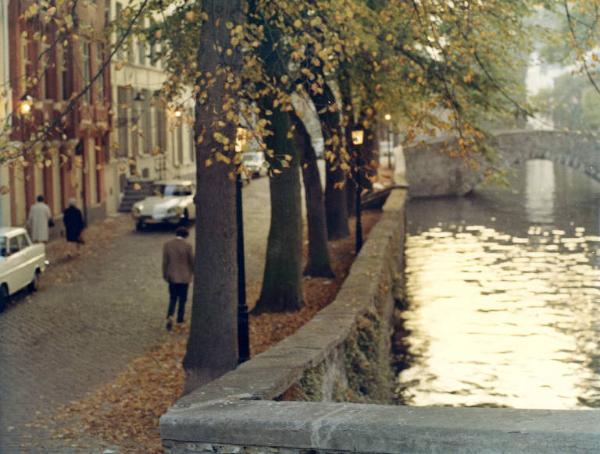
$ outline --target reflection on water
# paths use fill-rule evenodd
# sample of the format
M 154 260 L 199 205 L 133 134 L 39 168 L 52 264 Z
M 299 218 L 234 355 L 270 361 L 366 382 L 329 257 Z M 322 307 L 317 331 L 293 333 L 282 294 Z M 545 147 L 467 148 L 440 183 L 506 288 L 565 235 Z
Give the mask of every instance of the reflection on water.
M 525 202 L 528 221 L 534 223 L 552 223 L 554 219 L 555 178 L 554 173 L 554 162 L 546 160 L 531 160 L 526 162 L 526 193 Z
M 414 405 L 481 405 L 526 408 L 559 408 L 600 407 L 600 185 L 561 167 L 554 169 L 545 162 L 536 161 L 523 167 L 513 180 L 510 188 L 489 188 L 468 199 L 412 201 L 409 206 L 409 237 L 407 241 L 407 294 L 409 306 L 404 313 L 404 336 L 397 341 L 405 347 L 402 356 L 406 361 L 399 375 L 398 397 L 403 403 Z

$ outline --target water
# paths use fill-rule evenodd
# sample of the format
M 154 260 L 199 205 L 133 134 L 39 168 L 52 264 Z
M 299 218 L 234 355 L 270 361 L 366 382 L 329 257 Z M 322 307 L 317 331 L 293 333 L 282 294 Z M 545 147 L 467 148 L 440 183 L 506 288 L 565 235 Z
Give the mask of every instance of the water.
M 509 178 L 510 188 L 490 187 L 480 188 L 469 198 L 411 201 L 408 210 L 407 264 L 406 269 L 408 309 L 403 313 L 404 329 L 396 339 L 402 364 L 399 372 L 397 394 L 401 403 L 418 406 L 433 405 L 566 409 L 600 407 L 600 184 L 574 171 L 547 161 L 528 161 Z

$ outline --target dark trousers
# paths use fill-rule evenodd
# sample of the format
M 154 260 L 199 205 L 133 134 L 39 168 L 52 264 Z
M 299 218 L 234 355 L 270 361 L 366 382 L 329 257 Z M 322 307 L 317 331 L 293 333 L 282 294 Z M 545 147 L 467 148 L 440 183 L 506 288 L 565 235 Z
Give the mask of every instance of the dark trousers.
M 189 284 L 185 283 L 169 283 L 169 304 L 167 317 L 172 317 L 175 311 L 175 308 L 178 301 L 177 323 L 182 323 L 184 320 L 185 309 L 185 305 L 187 300 L 188 288 Z

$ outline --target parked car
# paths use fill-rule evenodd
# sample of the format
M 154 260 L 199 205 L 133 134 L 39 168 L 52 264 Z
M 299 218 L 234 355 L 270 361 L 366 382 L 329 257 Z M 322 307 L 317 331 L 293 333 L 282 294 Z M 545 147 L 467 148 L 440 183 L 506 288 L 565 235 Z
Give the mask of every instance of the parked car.
M 242 156 L 242 164 L 247 174 L 252 177 L 258 177 L 262 175 L 266 175 L 267 171 L 268 165 L 265 159 L 263 152 L 245 152 Z
M 153 184 L 153 195 L 135 203 L 132 208 L 132 215 L 136 223 L 136 230 L 143 230 L 148 224 L 166 224 L 177 225 L 184 224 L 196 217 L 196 211 L 194 201 L 194 196 L 195 188 L 191 180 L 171 180 L 169 181 L 159 181 Z
M 4 310 L 11 295 L 26 287 L 33 291 L 38 290 L 40 278 L 48 263 L 46 259 L 45 247 L 43 243 L 33 243 L 25 229 L 20 227 L 0 227 L 0 313 Z

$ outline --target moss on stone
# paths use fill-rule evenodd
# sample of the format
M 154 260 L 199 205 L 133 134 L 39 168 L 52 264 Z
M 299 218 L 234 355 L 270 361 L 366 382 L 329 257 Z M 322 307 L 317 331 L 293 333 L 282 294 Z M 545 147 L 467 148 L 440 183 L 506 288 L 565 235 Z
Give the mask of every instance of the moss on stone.
M 347 400 L 355 402 L 382 403 L 390 403 L 392 394 L 392 373 L 388 353 L 386 347 L 385 331 L 384 326 L 376 312 L 368 312 L 358 318 L 355 328 L 344 344 L 345 354 L 345 365 L 349 388 Z
M 313 368 L 306 370 L 295 388 L 295 400 L 306 401 L 323 401 L 323 379 L 325 372 L 325 364 L 321 363 Z

